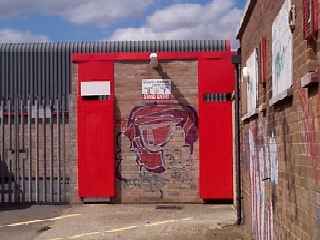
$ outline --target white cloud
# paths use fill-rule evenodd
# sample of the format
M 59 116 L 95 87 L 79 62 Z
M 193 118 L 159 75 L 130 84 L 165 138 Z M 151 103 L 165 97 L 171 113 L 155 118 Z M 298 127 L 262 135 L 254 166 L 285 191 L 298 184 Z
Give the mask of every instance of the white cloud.
M 236 0 L 210 0 L 207 4 L 187 3 L 175 3 L 178 1 L 173 0 L 171 5 L 158 10 L 146 17 L 146 22 L 143 26 L 135 28 L 122 28 L 115 30 L 108 39 L 117 40 L 155 40 L 184 39 L 231 39 L 235 43 L 235 36 L 242 12 L 236 4 Z M 93 24 L 99 26 L 107 26 L 117 20 L 133 18 L 139 16 L 143 16 L 147 7 L 153 3 L 160 4 L 162 0 L 0 0 L 0 17 L 9 17 L 39 15 L 59 16 L 74 24 Z M 31 32 L 27 32 L 10 31 L 4 35 L 11 36 L 12 39 L 35 39 Z M 37 38 L 47 38 L 44 36 L 35 36 Z
M 29 15 L 34 14 L 60 16 L 73 23 L 80 24 L 91 24 L 91 23 L 104 26 L 118 19 L 125 18 L 134 17 L 145 14 L 144 13 L 145 8 L 153 2 L 153 0 L 0 0 L 0 16 L 4 17 Z
M 147 40 L 194 39 L 231 39 L 236 46 L 235 38 L 236 30 L 242 14 L 242 10 L 237 7 L 235 0 L 212 0 L 206 4 L 175 4 L 155 12 L 150 16 L 147 17 L 145 26 L 137 28 L 127 28 L 117 29 L 109 39 L 116 40 Z
M 98 25 L 106 25 L 113 21 L 118 19 L 139 16 L 143 16 L 145 7 L 151 3 L 151 0 L 118 0 L 114 1 L 98 0 L 90 1 L 83 1 L 83 3 L 74 8 L 66 10 L 62 12 L 62 16 L 66 17 L 70 21 L 74 23 L 80 24 L 87 23 L 94 23 Z
M 27 31 L 22 31 L 11 29 L 0 29 L 0 42 L 28 42 L 43 41 L 47 41 L 49 40 L 47 36 L 41 35 L 35 35 L 30 32 L 32 31 L 25 30 Z

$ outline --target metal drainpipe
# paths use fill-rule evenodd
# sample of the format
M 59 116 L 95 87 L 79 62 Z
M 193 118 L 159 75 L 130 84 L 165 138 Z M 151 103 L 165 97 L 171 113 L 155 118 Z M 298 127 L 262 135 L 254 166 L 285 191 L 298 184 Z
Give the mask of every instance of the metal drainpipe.
M 241 49 L 239 49 L 237 53 L 238 54 L 233 55 L 232 62 L 234 64 L 236 71 L 235 97 L 235 139 L 236 143 L 235 145 L 236 149 L 235 153 L 236 161 L 236 179 L 237 205 L 237 223 L 239 226 L 242 222 L 242 200 L 241 179 L 241 173 L 240 152 L 240 88 L 241 58 L 240 53 Z

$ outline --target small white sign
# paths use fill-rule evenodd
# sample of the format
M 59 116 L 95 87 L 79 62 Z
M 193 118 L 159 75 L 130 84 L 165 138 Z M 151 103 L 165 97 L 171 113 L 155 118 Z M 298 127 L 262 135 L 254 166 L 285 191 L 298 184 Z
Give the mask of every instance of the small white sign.
M 81 96 L 107 96 L 111 95 L 110 86 L 110 81 L 89 81 L 87 82 L 81 82 Z
M 250 56 L 247 61 L 246 64 L 248 71 L 247 91 L 247 113 L 251 114 L 251 113 L 255 111 L 257 107 L 257 103 L 258 83 L 258 78 L 259 74 L 258 69 L 258 53 L 256 49 L 255 49 Z
M 51 110 L 50 106 L 46 106 L 44 107 L 40 105 L 39 105 L 38 109 L 36 105 L 33 105 L 31 109 L 31 117 L 34 118 L 34 119 L 38 117 L 39 118 L 44 118 L 48 119 L 51 118 Z
M 171 79 L 143 79 L 142 82 L 142 94 L 145 95 L 171 95 L 172 89 L 171 83 Z

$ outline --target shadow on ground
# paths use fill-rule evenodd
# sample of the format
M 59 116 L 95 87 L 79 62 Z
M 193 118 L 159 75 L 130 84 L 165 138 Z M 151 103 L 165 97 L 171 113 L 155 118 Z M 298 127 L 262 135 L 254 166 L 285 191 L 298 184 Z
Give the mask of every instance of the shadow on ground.
M 215 240 L 252 240 L 252 239 L 246 231 L 244 227 L 242 226 L 232 225 L 234 226 L 227 226 L 217 229 L 208 230 L 207 234 L 206 239 Z
M 6 204 L 0 204 L 0 211 L 4 211 L 17 210 L 30 208 L 33 205 L 31 204 L 22 203 L 18 204 L 10 204 L 4 203 Z

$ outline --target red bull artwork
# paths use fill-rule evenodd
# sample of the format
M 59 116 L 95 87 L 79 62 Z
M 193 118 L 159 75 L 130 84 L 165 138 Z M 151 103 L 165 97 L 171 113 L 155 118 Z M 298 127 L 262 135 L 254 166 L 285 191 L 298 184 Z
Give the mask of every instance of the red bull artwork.
M 154 103 L 136 107 L 131 112 L 128 119 L 127 128 L 124 135 L 128 137 L 131 144 L 130 149 L 135 152 L 137 156 L 136 161 L 141 171 L 143 169 L 153 173 L 162 173 L 165 171 L 164 148 L 170 141 L 177 127 L 182 127 L 184 134 L 185 145 L 189 147 L 191 156 L 193 153 L 193 146 L 198 138 L 198 118 L 196 110 L 190 106 L 184 106 L 174 103 Z

